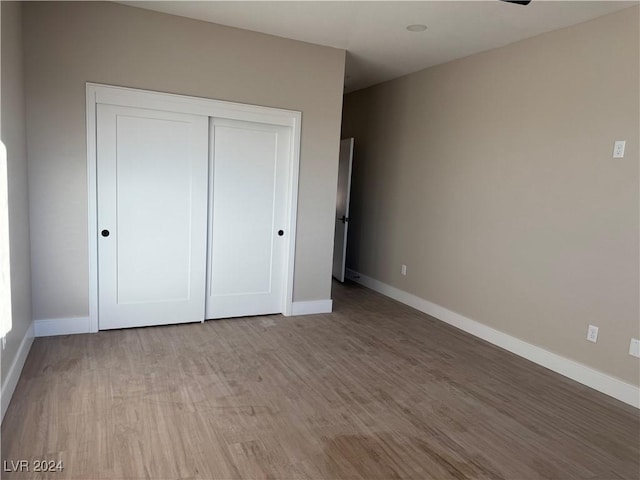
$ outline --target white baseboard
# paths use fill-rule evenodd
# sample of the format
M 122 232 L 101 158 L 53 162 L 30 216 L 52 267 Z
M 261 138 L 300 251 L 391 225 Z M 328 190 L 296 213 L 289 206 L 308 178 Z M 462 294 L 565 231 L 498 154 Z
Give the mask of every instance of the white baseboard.
M 291 315 L 308 315 L 313 314 L 332 313 L 332 299 L 325 299 L 327 300 L 307 301 L 303 301 L 293 302 L 292 305 Z
M 407 305 L 522 357 L 598 391 L 640 409 L 640 388 L 597 370 L 519 339 L 474 320 L 470 319 L 450 310 L 362 274 L 348 269 L 347 276 L 351 280 Z
M 34 323 L 32 322 L 28 328 L 18 348 L 16 355 L 3 384 L 2 384 L 0 393 L 1 415 L 0 422 L 4 417 L 16 387 L 29 352 L 34 338 Z
M 73 317 L 71 318 L 43 319 L 34 321 L 35 333 L 35 337 L 41 337 L 61 335 L 76 334 L 90 333 L 90 324 L 89 317 Z

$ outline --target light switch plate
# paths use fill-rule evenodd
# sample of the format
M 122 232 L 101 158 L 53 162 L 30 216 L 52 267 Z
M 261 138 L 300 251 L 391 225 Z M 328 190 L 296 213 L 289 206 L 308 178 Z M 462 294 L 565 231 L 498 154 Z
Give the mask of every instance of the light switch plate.
M 629 354 L 633 356 L 638 357 L 640 358 L 640 340 L 632 338 L 630 342 Z

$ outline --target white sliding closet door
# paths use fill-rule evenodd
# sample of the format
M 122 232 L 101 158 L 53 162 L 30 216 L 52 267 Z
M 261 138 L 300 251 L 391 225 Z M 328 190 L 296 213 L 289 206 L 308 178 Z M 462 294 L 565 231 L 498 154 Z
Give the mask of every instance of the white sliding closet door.
M 285 269 L 288 237 L 294 233 L 287 231 L 287 199 L 289 194 L 291 158 L 291 127 L 215 118 L 211 120 L 210 137 L 210 160 L 209 247 L 206 318 L 218 318 L 283 312 Z
M 208 142 L 208 117 L 140 108 L 98 104 L 96 114 L 98 274 L 99 329 L 108 329 L 200 321 L 204 319 L 207 238 Z

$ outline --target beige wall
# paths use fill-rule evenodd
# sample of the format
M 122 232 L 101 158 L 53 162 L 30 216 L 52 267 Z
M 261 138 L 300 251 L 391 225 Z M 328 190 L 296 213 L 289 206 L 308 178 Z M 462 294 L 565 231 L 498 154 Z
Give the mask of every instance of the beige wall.
M 2 352 L 1 378 L 3 384 L 16 356 L 20 344 L 31 323 L 31 290 L 29 244 L 29 215 L 25 129 L 22 50 L 22 7 L 20 3 L 2 1 L 0 5 L 1 9 L 1 115 L 2 119 L 1 138 L 7 149 L 10 249 L 11 280 L 12 290 L 12 327 L 6 338 L 6 345 Z
M 637 385 L 640 373 L 638 359 L 628 355 L 630 337 L 640 338 L 639 275 L 639 8 L 634 8 L 426 70 L 346 96 L 342 135 L 356 137 L 348 261 L 349 267 L 504 332 Z M 614 140 L 627 140 L 625 159 L 611 159 Z M 600 326 L 598 344 L 588 343 L 585 338 L 588 324 Z M 400 276 L 400 264 L 408 265 L 407 277 Z
M 25 56 L 31 214 L 34 319 L 82 316 L 88 315 L 88 274 L 85 103 L 85 81 L 205 97 L 302 111 L 303 115 L 294 296 L 296 301 L 330 298 L 330 285 L 337 162 L 345 55 L 343 51 L 115 4 L 91 2 L 28 2 L 25 6 Z

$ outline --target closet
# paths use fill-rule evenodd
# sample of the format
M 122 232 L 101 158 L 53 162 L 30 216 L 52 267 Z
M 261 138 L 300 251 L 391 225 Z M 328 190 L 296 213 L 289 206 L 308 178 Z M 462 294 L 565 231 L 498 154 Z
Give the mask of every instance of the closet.
M 297 190 L 300 112 L 93 84 L 87 84 L 87 132 L 89 185 L 90 305 L 92 330 L 194 322 L 207 319 L 291 312 Z

